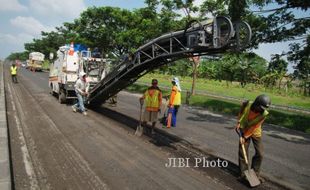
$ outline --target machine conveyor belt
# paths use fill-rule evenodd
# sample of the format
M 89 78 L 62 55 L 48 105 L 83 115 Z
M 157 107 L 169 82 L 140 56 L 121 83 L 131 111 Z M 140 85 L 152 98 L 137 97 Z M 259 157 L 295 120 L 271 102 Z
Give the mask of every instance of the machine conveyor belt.
M 125 61 L 121 63 L 103 79 L 91 89 L 90 93 L 87 99 L 87 103 L 91 105 L 100 105 L 123 89 L 135 82 L 139 78 L 151 71 L 159 67 L 182 58 L 205 55 L 219 54 L 229 51 L 239 51 L 244 48 L 250 43 L 251 35 L 251 27 L 245 22 L 232 23 L 227 17 L 216 17 L 216 18 L 198 22 L 194 22 L 183 30 L 163 35 L 150 41 L 142 46 Z

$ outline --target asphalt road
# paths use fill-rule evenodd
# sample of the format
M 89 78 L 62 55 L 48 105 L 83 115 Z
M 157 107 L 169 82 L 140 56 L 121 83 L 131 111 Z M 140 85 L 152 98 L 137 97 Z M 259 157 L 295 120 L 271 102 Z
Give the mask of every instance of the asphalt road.
M 73 113 L 69 105 L 60 105 L 55 98 L 48 94 L 46 73 L 31 73 L 22 69 L 19 74 L 19 84 L 12 84 L 7 72 L 6 76 L 7 110 L 9 125 L 13 178 L 15 189 L 80 189 L 84 190 L 89 189 L 230 189 L 226 184 L 212 178 L 195 169 L 187 168 L 166 168 L 165 164 L 169 157 L 174 157 L 172 148 L 156 146 L 146 137 L 138 138 L 134 136 L 134 131 L 113 120 L 101 114 L 90 111 L 90 116 L 85 117 L 78 113 Z M 242 190 L 243 185 L 237 184 Z
M 78 113 L 73 113 L 69 105 L 60 105 L 55 98 L 48 94 L 47 73 L 34 73 L 21 69 L 19 77 L 20 84 L 12 84 L 8 75 L 6 75 L 6 86 L 13 167 L 14 180 L 16 189 L 247 189 L 246 185 L 239 183 L 234 176 L 214 170 L 206 171 L 192 168 L 166 168 L 165 163 L 172 157 L 185 157 L 179 152 L 169 147 L 157 144 L 147 137 L 137 138 L 133 135 L 134 131 L 126 126 L 131 125 L 137 125 L 130 118 L 138 119 L 138 104 L 137 96 L 123 92 L 118 95 L 118 107 L 103 106 L 99 111 L 89 110 L 89 116 L 85 117 Z M 276 127 L 267 126 L 264 134 L 265 156 L 263 163 L 263 171 L 266 175 L 299 189 L 307 189 L 309 185 L 309 173 L 310 139 L 308 135 Z M 178 126 L 166 132 L 179 136 L 195 147 L 236 163 L 237 157 L 237 138 L 232 129 L 234 121 L 230 118 L 200 110 L 196 108 L 182 107 L 178 120 Z M 278 189 L 268 183 L 258 189 Z M 115 119 L 115 116 L 120 118 L 122 113 L 129 120 Z M 114 114 L 114 118 L 110 116 Z
M 308 189 L 310 185 L 310 135 L 300 132 L 276 126 L 264 124 L 263 129 L 263 142 L 265 155 L 262 166 L 262 173 L 270 179 L 278 182 L 294 189 Z M 184 106 L 180 109 L 176 128 L 166 129 L 162 129 L 169 133 L 173 134 L 183 139 L 193 146 L 204 151 L 231 161 L 237 165 L 238 138 L 234 130 L 234 126 L 236 122 L 235 118 L 213 113 L 203 109 Z M 138 119 L 138 99 L 141 95 L 133 95 L 126 92 L 123 92 L 118 95 L 119 102 L 116 108 L 111 108 L 118 112 L 131 116 Z M 254 155 L 253 146 L 249 155 Z M 161 129 L 161 123 L 156 126 Z

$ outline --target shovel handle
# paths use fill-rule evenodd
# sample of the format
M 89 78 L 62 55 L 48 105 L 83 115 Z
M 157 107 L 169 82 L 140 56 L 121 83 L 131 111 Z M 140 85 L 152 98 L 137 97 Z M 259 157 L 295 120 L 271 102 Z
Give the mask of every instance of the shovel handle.
M 248 160 L 247 156 L 244 145 L 245 144 L 241 143 L 243 153 L 245 160 L 245 161 L 248 166 Z
M 140 115 L 139 122 L 141 126 L 142 120 L 142 113 L 143 105 L 140 105 Z

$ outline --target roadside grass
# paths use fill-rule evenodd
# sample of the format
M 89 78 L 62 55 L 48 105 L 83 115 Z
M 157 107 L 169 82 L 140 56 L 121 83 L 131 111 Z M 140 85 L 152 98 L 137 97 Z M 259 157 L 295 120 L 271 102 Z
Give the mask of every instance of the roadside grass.
M 269 110 L 270 113 L 266 120 L 266 123 L 273 124 L 292 129 L 304 132 L 310 134 L 310 124 L 309 126 L 310 119 L 310 115 L 299 114 L 291 112 L 287 112 L 275 110 Z M 199 95 L 193 95 L 189 101 L 189 105 L 193 106 L 202 107 L 214 112 L 232 116 L 237 116 L 239 111 L 241 102 L 240 103 L 219 99 L 212 98 L 207 96 Z M 127 88 L 128 91 L 142 93 L 147 89 L 147 85 L 133 84 Z M 184 105 L 186 95 L 183 91 L 182 96 L 182 102 Z M 163 90 L 163 95 L 168 95 L 170 91 L 168 90 Z
M 291 112 L 286 111 L 282 111 L 271 109 L 270 111 L 269 109 L 269 114 L 265 122 L 271 124 L 277 125 L 288 128 L 304 132 L 310 134 L 310 127 L 309 123 L 310 121 L 310 117 L 309 115 L 299 114 Z M 211 111 L 228 115 L 237 116 L 238 113 L 241 105 L 235 102 L 232 102 L 225 100 L 216 99 L 204 96 L 202 96 L 196 95 L 191 97 L 189 104 L 194 106 L 198 106 L 206 108 Z
M 310 97 L 306 97 L 293 92 L 285 93 L 283 91 L 277 89 L 271 90 L 272 89 L 267 89 L 260 85 L 250 84 L 246 85 L 244 88 L 240 87 L 239 83 L 234 82 L 232 83 L 224 81 L 220 82 L 220 81 L 209 80 L 198 78 L 196 84 L 196 91 L 203 91 L 214 94 L 228 96 L 237 98 L 244 99 L 254 100 L 256 96 L 263 93 L 269 95 L 272 101 L 272 104 L 277 105 L 287 106 L 299 108 L 306 109 L 310 110 Z M 172 76 L 168 75 L 148 73 L 137 81 L 149 84 L 151 79 L 156 78 L 159 82 L 159 86 L 166 86 L 171 87 L 171 80 Z M 189 77 L 179 77 L 181 85 L 183 91 L 190 90 L 192 83 L 192 79 Z

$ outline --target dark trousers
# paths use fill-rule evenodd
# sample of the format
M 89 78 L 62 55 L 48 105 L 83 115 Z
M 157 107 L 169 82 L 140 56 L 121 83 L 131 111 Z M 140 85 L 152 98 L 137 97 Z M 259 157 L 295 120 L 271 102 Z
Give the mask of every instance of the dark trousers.
M 176 127 L 176 123 L 178 110 L 180 106 L 178 105 L 174 105 L 172 113 L 172 126 L 175 127 Z
M 12 75 L 11 74 L 13 83 L 17 83 L 18 81 L 17 80 L 17 76 L 16 75 Z
M 251 137 L 246 140 L 244 146 L 245 146 L 245 150 L 249 161 L 248 152 L 250 143 L 252 140 L 254 147 L 255 151 L 255 155 L 253 156 L 252 161 L 251 167 L 259 176 L 261 164 L 263 159 L 263 150 L 262 139 L 260 138 L 255 137 Z M 248 168 L 245 162 L 241 145 L 239 142 L 239 164 L 240 174 L 243 175 L 244 170 L 247 170 Z

